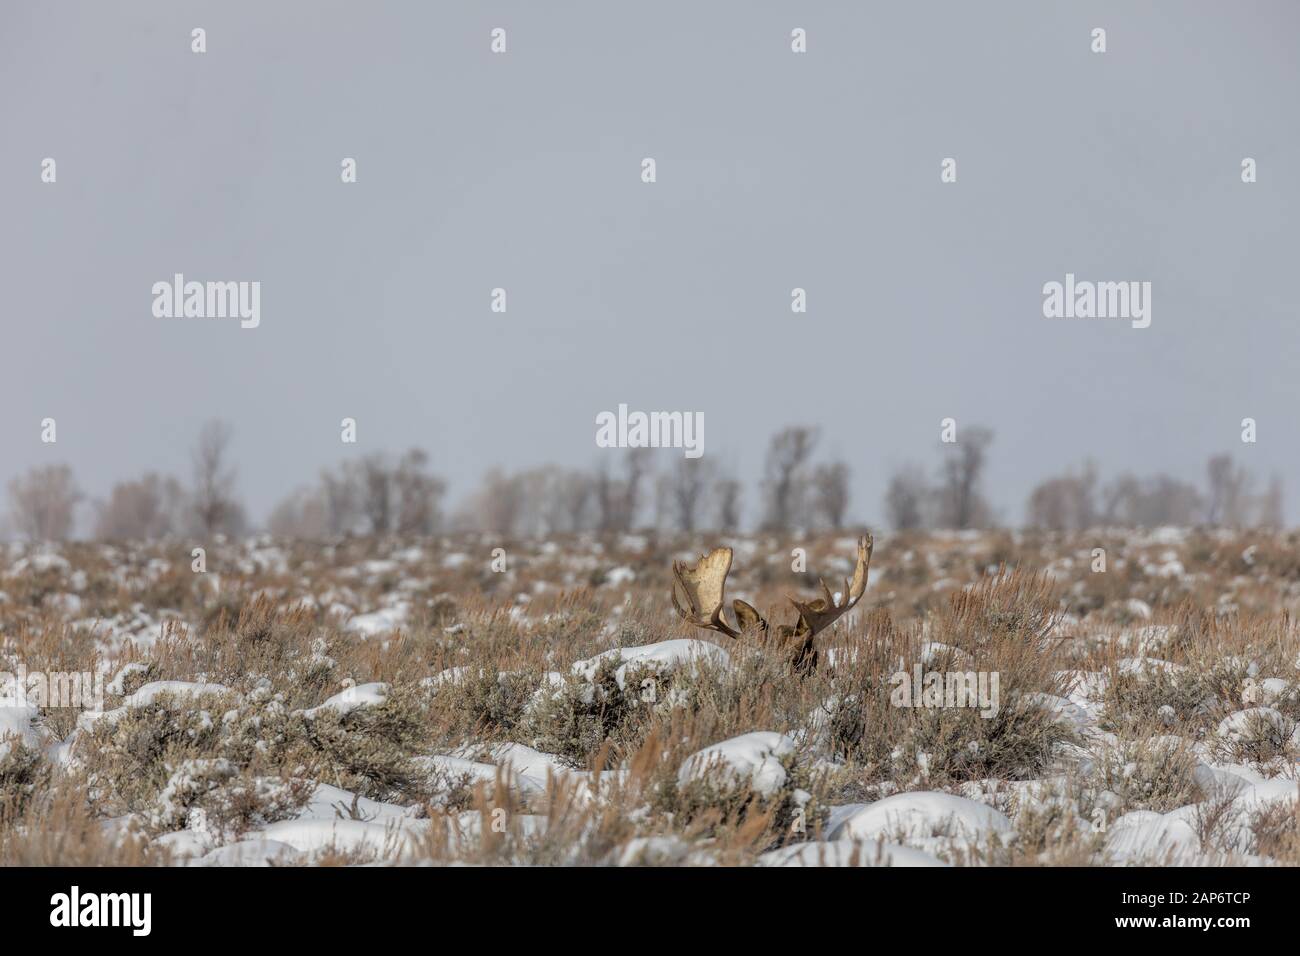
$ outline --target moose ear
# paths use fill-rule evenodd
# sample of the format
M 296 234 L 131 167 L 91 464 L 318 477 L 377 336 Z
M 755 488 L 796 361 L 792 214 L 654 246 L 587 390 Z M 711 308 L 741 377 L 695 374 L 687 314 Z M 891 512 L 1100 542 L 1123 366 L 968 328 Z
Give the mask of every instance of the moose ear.
M 754 607 L 742 600 L 737 599 L 733 601 L 733 608 L 741 631 L 759 630 L 766 631 L 768 625 Z

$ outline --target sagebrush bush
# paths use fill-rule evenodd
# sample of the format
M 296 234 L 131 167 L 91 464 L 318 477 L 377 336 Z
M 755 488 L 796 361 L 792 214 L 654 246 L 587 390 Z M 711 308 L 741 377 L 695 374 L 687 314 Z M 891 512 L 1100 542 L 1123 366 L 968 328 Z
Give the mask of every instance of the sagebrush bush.
M 1175 738 L 1135 738 L 1121 741 L 1103 750 L 1095 770 L 1095 778 L 1098 786 L 1117 795 L 1122 811 L 1147 810 L 1163 813 L 1194 802 L 1202 795 L 1193 776 L 1198 761 L 1185 742 Z
M 48 787 L 51 779 L 52 768 L 43 755 L 36 750 L 25 746 L 15 739 L 0 739 L 0 830 L 20 817 L 27 809 L 37 794 Z

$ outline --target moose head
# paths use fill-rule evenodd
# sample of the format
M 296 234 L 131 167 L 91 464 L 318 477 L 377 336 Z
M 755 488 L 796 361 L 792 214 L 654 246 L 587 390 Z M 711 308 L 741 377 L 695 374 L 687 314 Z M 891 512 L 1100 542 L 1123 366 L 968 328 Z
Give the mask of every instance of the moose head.
M 728 623 L 723 612 L 725 583 L 732 563 L 733 550 L 726 547 L 715 548 L 692 566 L 679 561 L 673 561 L 673 603 L 679 615 L 693 625 L 718 632 L 735 639 L 755 638 L 774 645 L 788 656 L 797 670 L 806 671 L 816 667 L 818 656 L 814 638 L 857 604 L 865 590 L 874 542 L 870 534 L 859 539 L 856 567 L 851 581 L 845 581 L 838 605 L 824 581 L 820 582 L 822 596 L 806 603 L 790 597 L 798 616 L 794 623 L 778 625 L 774 630 L 754 607 L 738 598 L 732 603 L 736 624 Z

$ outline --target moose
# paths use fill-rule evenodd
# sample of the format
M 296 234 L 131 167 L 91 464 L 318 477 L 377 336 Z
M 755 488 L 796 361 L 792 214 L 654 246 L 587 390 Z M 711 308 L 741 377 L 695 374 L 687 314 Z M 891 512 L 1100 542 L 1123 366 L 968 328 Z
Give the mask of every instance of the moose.
M 865 590 L 874 540 L 869 533 L 859 539 L 856 565 L 851 581 L 845 581 L 838 605 L 824 581 L 820 581 L 822 596 L 806 603 L 789 597 L 798 615 L 795 623 L 778 625 L 773 629 L 752 605 L 737 598 L 732 603 L 736 624 L 728 623 L 723 612 L 725 583 L 734 557 L 730 547 L 716 547 L 692 566 L 680 561 L 673 561 L 672 601 L 679 615 L 694 626 L 718 632 L 738 640 L 756 640 L 786 656 L 797 672 L 806 673 L 816 669 L 819 657 L 815 637 L 857 604 Z

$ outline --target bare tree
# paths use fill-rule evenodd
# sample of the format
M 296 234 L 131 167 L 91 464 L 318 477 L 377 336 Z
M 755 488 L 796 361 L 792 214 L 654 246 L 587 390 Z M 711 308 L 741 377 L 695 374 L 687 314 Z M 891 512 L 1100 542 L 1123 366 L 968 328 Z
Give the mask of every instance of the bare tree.
M 1252 489 L 1255 485 L 1255 477 L 1243 467 L 1235 466 L 1229 454 L 1220 454 L 1210 458 L 1207 464 L 1208 494 L 1206 517 L 1209 523 L 1237 529 L 1252 527 L 1280 528 L 1284 526 L 1282 481 L 1274 475 L 1263 494 L 1253 494 Z
M 1126 473 L 1114 479 L 1106 485 L 1103 491 L 1102 519 L 1105 524 L 1119 526 L 1132 526 L 1135 522 L 1135 515 L 1140 506 L 1141 484 L 1136 476 Z
M 1240 528 L 1249 524 L 1249 489 L 1252 483 L 1251 476 L 1242 468 L 1235 466 L 1230 455 L 1221 454 L 1211 457 L 1207 463 L 1208 490 L 1207 521 L 1213 525 L 1218 524 L 1233 528 Z
M 639 516 L 642 503 L 641 498 L 642 484 L 649 471 L 649 448 L 634 448 L 626 450 L 625 461 L 625 478 L 617 479 L 611 475 L 607 466 L 603 466 L 597 471 L 593 488 L 598 514 L 598 530 L 605 532 L 631 530 Z
M 584 520 L 590 484 L 585 476 L 550 464 L 512 474 L 495 467 L 485 475 L 478 492 L 463 506 L 456 523 L 459 528 L 496 532 L 512 536 L 543 536 L 566 530 L 579 530 Z
M 229 425 L 216 420 L 208 422 L 201 428 L 197 444 L 193 452 L 194 488 L 192 495 L 193 511 L 198 530 L 203 534 L 224 533 L 237 533 L 243 530 L 244 517 L 242 508 L 234 496 L 235 470 L 228 463 L 229 446 L 233 433 Z
M 1260 524 L 1264 527 L 1274 529 L 1283 529 L 1285 523 L 1284 518 L 1283 488 L 1281 478 L 1275 475 L 1271 479 L 1267 490 L 1262 498 L 1260 506 Z
M 520 476 L 525 500 L 527 505 L 524 518 L 524 530 L 526 534 L 546 536 L 564 530 L 569 524 L 569 511 L 566 493 L 568 472 L 554 465 L 549 465 L 527 470 Z
M 105 540 L 147 540 L 163 537 L 178 530 L 177 518 L 181 511 L 184 493 L 179 482 L 174 478 L 148 473 L 138 480 L 117 483 L 113 486 L 108 500 L 97 504 L 96 537 Z
M 299 489 L 278 504 L 271 513 L 267 521 L 268 530 L 277 537 L 306 540 L 321 540 L 333 532 L 330 521 L 330 511 L 323 490 Z
M 393 475 L 392 482 L 398 502 L 396 529 L 399 534 L 406 536 L 420 536 L 432 534 L 437 528 L 440 518 L 440 501 L 446 489 L 445 481 L 427 472 L 428 454 L 420 449 L 411 449 L 401 458 Z
M 508 475 L 498 468 L 494 468 L 484 477 L 482 490 L 478 497 L 475 517 L 480 528 L 510 536 L 515 534 L 524 517 L 526 504 L 523 485 L 517 476 Z
M 321 495 L 325 512 L 326 527 L 330 535 L 341 535 L 353 531 L 360 517 L 360 482 L 357 466 L 350 464 L 339 468 L 337 472 L 322 470 L 320 478 L 321 484 Z
M 805 467 L 818 438 L 816 429 L 802 425 L 787 428 L 773 436 L 766 457 L 763 485 L 764 505 L 763 529 L 771 531 L 789 530 L 802 520 L 807 491 L 807 477 Z
M 1107 524 L 1124 527 L 1152 527 L 1164 525 L 1192 525 L 1203 512 L 1204 504 L 1202 497 L 1195 487 L 1166 475 L 1159 475 L 1143 480 L 1126 473 L 1107 485 L 1103 496 L 1105 501 L 1104 520 Z
M 739 529 L 740 523 L 740 505 L 742 486 L 739 481 L 731 477 L 725 477 L 718 480 L 715 485 L 714 494 L 717 505 L 717 529 L 726 532 L 733 532 Z
M 617 521 L 617 501 L 618 493 L 616 480 L 610 476 L 608 466 L 602 463 L 596 470 L 592 483 L 592 493 L 596 509 L 596 531 L 605 532 L 613 530 Z
M 360 461 L 357 483 L 360 511 L 366 521 L 369 533 L 376 536 L 394 533 L 405 536 L 420 536 L 434 533 L 440 521 L 440 501 L 446 490 L 445 481 L 427 471 L 428 454 L 420 449 L 410 449 L 393 466 L 387 456 L 381 453 L 370 454 Z
M 363 458 L 360 464 L 360 475 L 361 510 L 368 524 L 369 533 L 376 536 L 388 534 L 393 528 L 394 497 L 393 476 L 387 458 L 381 453 L 374 453 Z
M 681 458 L 675 466 L 660 478 L 660 494 L 673 526 L 682 531 L 691 532 L 696 529 L 703 515 L 711 489 L 711 481 L 714 469 L 709 459 L 702 458 Z
M 574 532 L 583 531 L 588 525 L 589 512 L 595 484 L 590 476 L 580 471 L 564 471 L 559 480 L 557 494 L 562 512 L 567 520 L 569 529 Z
M 1144 500 L 1145 513 L 1142 524 L 1147 526 L 1164 525 L 1190 525 L 1196 522 L 1204 507 L 1202 496 L 1194 486 L 1168 476 L 1160 475 L 1150 481 Z
M 957 442 L 943 445 L 945 456 L 940 469 L 940 485 L 937 491 L 939 519 L 941 526 L 958 529 L 968 529 L 987 525 L 992 521 L 991 509 L 981 493 L 979 488 L 986 460 L 987 450 L 994 437 L 992 431 L 980 426 L 969 426 Z
M 624 489 L 620 527 L 626 531 L 634 528 L 639 517 L 642 504 L 643 483 L 650 472 L 650 449 L 646 448 L 629 449 L 627 457 L 626 477 L 624 483 Z
M 66 465 L 52 465 L 31 469 L 23 476 L 13 479 L 8 486 L 12 520 L 17 529 L 28 538 L 35 541 L 62 541 L 70 535 L 73 527 L 76 507 L 82 496 L 76 485 L 71 468 Z
M 924 504 L 931 498 L 932 494 L 922 469 L 913 463 L 898 470 L 891 476 L 885 495 L 885 504 L 891 525 L 897 530 L 902 531 L 920 529 L 924 523 Z
M 823 522 L 832 529 L 838 530 L 844 527 L 849 501 L 850 469 L 844 461 L 820 465 L 813 470 L 812 480 L 814 511 Z
M 1081 530 L 1094 526 L 1098 517 L 1096 502 L 1097 471 L 1092 463 L 1087 463 L 1078 475 L 1071 473 L 1042 482 L 1032 490 L 1027 510 L 1027 521 L 1030 526 L 1058 531 Z

